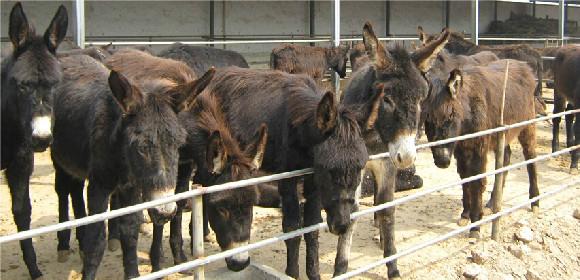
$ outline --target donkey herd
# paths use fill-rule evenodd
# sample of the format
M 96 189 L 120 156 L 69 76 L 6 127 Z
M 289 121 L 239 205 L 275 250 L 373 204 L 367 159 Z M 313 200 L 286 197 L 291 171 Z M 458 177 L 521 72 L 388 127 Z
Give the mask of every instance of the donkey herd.
M 445 28 L 440 34 L 428 35 L 419 29 L 421 46 L 410 52 L 399 46 L 387 48 L 378 40 L 369 22 L 362 27 L 363 43 L 347 48 L 280 46 L 271 52 L 270 70 L 251 70 L 242 55 L 231 51 L 174 44 L 156 56 L 146 48 L 111 50 L 110 46 L 64 51 L 57 50 L 68 28 L 67 10 L 61 6 L 42 36 L 37 35 L 18 2 L 10 14 L 9 36 L 13 46 L 12 54 L 2 59 L 2 124 L 1 157 L 12 199 L 12 211 L 18 231 L 30 230 L 31 216 L 29 181 L 34 165 L 34 152 L 50 151 L 55 171 L 55 187 L 58 197 L 60 222 L 68 221 L 70 196 L 75 219 L 189 190 L 190 181 L 205 187 L 271 173 L 314 167 L 314 175 L 278 181 L 278 186 L 261 185 L 204 195 L 204 232 L 208 234 L 210 225 L 222 251 L 249 243 L 254 206 L 280 207 L 283 214 L 282 226 L 284 233 L 322 222 L 321 209 L 326 212 L 329 231 L 339 236 L 334 275 L 344 274 L 348 268 L 349 252 L 356 221 L 350 221 L 350 214 L 357 210 L 363 175 L 372 173 L 375 205 L 394 200 L 394 191 L 419 187 L 413 166 L 416 158 L 415 139 L 423 126 L 429 142 L 498 127 L 504 76 L 509 62 L 505 107 L 505 124 L 532 119 L 546 108 L 540 99 L 542 63 L 536 50 L 527 46 L 479 47 Z M 139 276 L 137 250 L 141 214 L 134 213 L 104 222 L 81 226 L 75 231 L 83 262 L 82 279 L 95 279 L 109 238 L 108 250 L 122 249 L 125 279 Z M 447 168 L 453 155 L 457 160 L 457 170 L 462 179 L 485 171 L 488 152 L 495 152 L 497 137 L 492 135 L 431 148 L 436 167 Z M 163 225 L 170 221 L 170 245 L 175 265 L 188 261 L 183 249 L 182 212 L 188 208 L 186 200 L 154 207 L 147 211 L 154 225 L 150 255 L 153 272 L 161 269 Z M 553 70 L 555 86 L 555 110 L 580 107 L 580 47 L 568 46 L 557 49 Z M 478 221 L 483 215 L 482 194 L 486 184 L 483 178 L 463 185 L 463 210 L 459 224 Z M 526 159 L 536 157 L 534 124 L 507 132 L 504 162 L 510 163 L 510 144 L 517 138 Z M 385 257 L 396 253 L 394 207 L 375 214 Z M 309 279 L 319 279 L 318 231 L 305 234 L 306 270 Z M 329 68 L 344 78 L 349 58 L 353 71 L 339 101 L 334 92 L 326 90 L 320 81 Z M 287 250 L 286 274 L 298 279 L 300 237 L 285 241 Z M 23 258 L 32 279 L 42 278 L 31 239 L 20 241 Z M 566 116 L 567 146 L 580 144 L 580 114 Z M 70 253 L 70 229 L 58 233 L 58 262 L 66 261 Z M 239 272 L 251 263 L 247 252 L 226 259 L 228 269 Z M 531 198 L 539 194 L 536 166 L 528 165 Z M 391 159 L 368 161 L 369 154 L 389 151 Z M 553 150 L 558 150 L 559 117 L 554 119 Z M 399 277 L 396 260 L 387 264 L 389 278 Z M 571 172 L 577 170 L 580 152 L 572 152 Z M 470 236 L 478 238 L 479 228 L 472 228 Z M 83 182 L 88 181 L 86 207 Z M 538 202 L 531 206 L 536 213 Z

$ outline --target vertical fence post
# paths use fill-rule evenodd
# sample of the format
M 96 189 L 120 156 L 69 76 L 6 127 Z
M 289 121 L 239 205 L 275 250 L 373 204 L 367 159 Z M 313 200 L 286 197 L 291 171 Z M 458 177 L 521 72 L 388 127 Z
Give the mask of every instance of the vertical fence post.
M 558 26 L 558 38 L 561 40 L 560 45 L 562 46 L 564 45 L 565 31 L 565 5 L 564 0 L 559 0 L 559 7 Z
M 471 3 L 471 25 L 472 41 L 477 45 L 479 45 L 479 0 L 472 0 Z
M 204 257 L 204 253 L 203 218 L 203 199 L 201 195 L 192 197 L 192 211 L 191 216 L 192 224 L 191 222 L 192 230 L 192 241 L 193 245 L 192 252 L 194 259 L 198 259 Z M 200 266 L 194 269 L 194 280 L 204 280 L 204 266 Z M 201 185 L 195 184 L 192 187 L 192 189 L 198 189 L 202 187 Z
M 503 179 L 506 173 L 499 173 L 495 175 L 494 188 L 492 192 L 492 209 L 493 213 L 497 213 L 501 211 L 501 207 L 503 196 Z M 505 135 L 506 131 L 500 131 L 498 135 L 495 158 L 495 170 L 502 168 L 504 164 Z M 505 98 L 507 86 L 508 77 L 509 73 L 509 59 L 506 63 L 506 65 L 500 111 L 500 126 L 504 126 L 504 116 Z M 492 221 L 492 239 L 497 241 L 501 230 L 501 225 L 500 217 Z
M 332 36 L 332 45 L 336 47 L 340 46 L 340 0 L 334 0 L 331 2 L 332 14 L 331 18 L 332 22 L 331 28 Z M 340 78 L 337 73 L 333 71 L 331 75 L 332 79 L 332 83 L 335 93 L 336 98 L 338 101 L 340 94 Z
M 85 47 L 85 21 L 84 4 L 85 6 L 84 0 L 76 0 L 74 4 L 75 10 L 75 31 L 74 36 L 75 42 L 79 47 L 84 49 Z

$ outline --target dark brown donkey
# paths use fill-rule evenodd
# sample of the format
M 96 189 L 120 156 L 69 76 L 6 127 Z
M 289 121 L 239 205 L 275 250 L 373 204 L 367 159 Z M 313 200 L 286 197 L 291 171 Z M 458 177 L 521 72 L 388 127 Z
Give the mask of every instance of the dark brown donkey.
M 186 101 L 186 106 L 179 116 L 179 121 L 187 132 L 186 142 L 180 149 L 178 178 L 176 192 L 188 191 L 192 172 L 196 168 L 194 182 L 206 186 L 249 178 L 259 169 L 264 152 L 267 130 L 264 126 L 252 141 L 242 146 L 231 136 L 229 126 L 220 108 L 220 104 L 210 95 Z M 209 221 L 216 233 L 216 237 L 220 246 L 224 251 L 249 242 L 253 210 L 253 206 L 257 204 L 259 193 L 258 187 L 245 188 L 221 192 L 204 196 L 204 205 Z M 107 66 L 124 74 L 138 83 L 156 79 L 168 79 L 176 83 L 189 83 L 196 74 L 183 62 L 153 56 L 147 53 L 132 49 L 126 49 L 117 52 L 106 61 Z M 179 264 L 187 260 L 182 248 L 181 216 L 185 201 L 179 201 L 177 212 L 171 223 L 170 242 L 175 264 Z M 153 270 L 159 270 L 162 245 L 163 225 L 154 225 L 153 240 L 150 253 Z M 246 267 L 250 263 L 247 253 L 225 259 L 229 268 L 237 271 Z M 211 68 L 200 80 L 209 82 L 215 70 Z
M 465 67 L 461 70 L 455 69 L 443 80 L 434 78 L 429 102 L 426 125 L 426 133 L 430 142 L 498 127 L 500 123 L 500 110 L 506 64 L 508 60 L 499 60 L 484 66 Z M 457 170 L 461 178 L 465 178 L 486 172 L 487 154 L 495 151 L 497 134 L 491 135 L 438 146 L 431 148 L 436 166 L 447 169 L 453 154 L 457 160 Z M 533 72 L 527 64 L 514 60 L 509 60 L 509 74 L 505 99 L 504 124 L 511 124 L 535 118 L 534 77 Z M 482 196 L 486 183 L 485 178 L 463 184 L 463 210 L 459 224 L 466 225 L 469 219 L 474 223 L 482 218 Z M 536 141 L 535 124 L 507 131 L 504 164 L 509 166 L 511 154 L 510 144 L 517 138 L 523 149 L 525 160 L 536 157 Z M 529 194 L 530 198 L 539 195 L 536 168 L 535 164 L 528 164 L 527 168 L 530 182 Z M 479 227 L 471 229 L 470 237 L 479 237 Z M 533 212 L 538 212 L 539 201 L 532 204 Z M 502 184 L 505 184 L 506 175 Z
M 29 23 L 20 3 L 16 3 L 11 11 L 8 32 L 13 48 L 12 54 L 1 61 L 1 169 L 6 171 L 6 176 L 12 199 L 12 213 L 18 231 L 30 230 L 31 214 L 31 206 L 29 194 L 29 181 L 34 165 L 34 152 L 45 151 L 52 141 L 51 123 L 52 105 L 52 92 L 62 77 L 61 68 L 55 54 L 57 48 L 65 36 L 68 24 L 67 10 L 61 5 L 43 36 L 37 36 L 33 28 Z M 42 275 L 36 263 L 36 257 L 31 238 L 20 241 L 23 258 L 32 279 L 40 278 Z
M 344 90 L 343 105 L 364 108 L 365 104 L 373 104 L 372 111 L 377 111 L 379 117 L 372 122 L 358 122 L 365 129 L 364 138 L 367 148 L 374 153 L 389 151 L 391 159 L 370 161 L 366 165 L 365 171 L 373 174 L 376 181 L 375 204 L 383 203 L 394 200 L 396 170 L 408 167 L 414 163 L 416 157 L 415 140 L 420 112 L 420 103 L 427 97 L 428 89 L 428 84 L 423 74 L 429 70 L 439 51 L 443 49 L 448 37 L 448 32 L 443 33 L 438 39 L 410 54 L 401 47 L 387 50 L 379 41 L 374 33 L 371 24 L 367 22 L 363 28 L 363 37 L 366 50 L 369 56 L 369 62 L 354 73 L 349 83 Z M 394 208 L 390 208 L 377 214 L 377 220 L 379 224 L 383 246 L 384 256 L 390 256 L 396 252 L 394 241 Z M 342 274 L 347 270 L 348 260 L 348 246 L 338 249 L 339 255 L 336 260 L 334 275 Z M 389 277 L 396 277 L 400 275 L 395 261 L 387 264 Z M 379 104 L 370 103 L 380 92 L 382 97 Z M 348 231 L 352 235 L 353 227 Z
M 576 46 L 566 46 L 558 51 L 554 63 L 554 81 L 555 85 L 554 92 L 554 113 L 558 113 L 563 111 L 567 101 L 569 109 L 580 109 L 580 81 L 579 77 L 580 69 L 580 47 Z M 580 113 L 570 114 L 565 117 L 567 137 L 567 147 L 580 144 Z M 552 150 L 556 152 L 559 148 L 559 124 L 562 119 L 558 117 L 553 119 L 553 135 Z M 576 150 L 572 152 L 571 160 L 570 173 L 578 174 L 578 161 L 580 157 L 580 150 Z
M 536 87 L 534 92 L 535 96 L 541 96 L 542 92 L 542 85 L 543 63 L 540 52 L 528 45 L 523 44 L 513 45 L 503 45 L 493 46 L 477 45 L 474 43 L 465 39 L 463 33 L 455 32 L 451 32 L 449 41 L 445 48 L 452 54 L 467 55 L 471 55 L 483 51 L 490 51 L 494 53 L 501 59 L 514 59 L 526 62 L 533 70 L 537 77 Z M 420 26 L 418 28 L 419 37 L 423 44 L 427 43 L 433 40 L 436 36 L 426 34 Z
M 305 74 L 311 77 L 317 82 L 321 81 L 328 69 L 331 68 L 343 79 L 346 75 L 346 65 L 348 58 L 348 48 L 344 47 L 316 47 L 285 44 L 272 50 L 270 57 L 270 68 L 294 74 Z
M 180 43 L 176 43 L 161 51 L 158 55 L 159 57 L 168 58 L 185 62 L 197 75 L 202 75 L 212 67 L 218 68 L 230 66 L 237 66 L 243 68 L 249 68 L 248 64 L 242 55 L 234 51 L 204 46 L 194 46 L 184 45 Z
M 178 169 L 178 152 L 186 138 L 186 132 L 179 123 L 177 114 L 205 83 L 197 79 L 185 84 L 177 84 L 167 79 L 155 79 L 137 85 L 117 72 L 108 70 L 104 65 L 88 56 L 80 55 L 61 59 L 65 75 L 55 94 L 54 104 L 54 138 L 51 153 L 55 171 L 55 189 L 78 193 L 81 201 L 84 182 L 88 178 L 87 198 L 89 215 L 101 213 L 107 210 L 111 194 L 117 192 L 121 208 L 143 201 L 153 200 L 174 194 Z M 84 232 L 79 246 L 83 254 L 83 279 L 94 279 L 105 250 L 105 232 L 104 221 L 83 226 Z M 137 212 L 120 217 L 120 236 L 123 253 L 124 278 L 139 276 L 137 250 L 139 224 Z M 177 207 L 174 202 L 148 209 L 154 224 L 161 224 L 174 216 Z M 84 203 L 77 203 L 81 211 L 84 216 Z
M 268 130 L 268 141 L 262 167 L 267 172 L 283 172 L 308 167 L 314 167 L 315 173 L 304 178 L 304 227 L 321 222 L 321 205 L 327 213 L 327 223 L 331 232 L 341 236 L 339 240 L 345 240 L 350 221 L 350 215 L 355 205 L 357 186 L 360 182 L 362 169 L 367 161 L 368 156 L 358 123 L 374 123 L 378 112 L 371 108 L 376 108 L 381 100 L 382 94 L 378 92 L 373 94 L 368 103 L 352 108 L 336 104 L 334 94 L 330 92 L 323 93 L 311 78 L 304 75 L 293 75 L 279 71 L 263 71 L 230 67 L 217 70 L 212 82 L 198 98 L 206 94 L 214 96 L 221 106 L 233 134 L 242 144 L 250 142 L 260 124 L 266 123 Z M 301 214 L 297 189 L 297 178 L 280 181 L 278 187 L 282 200 L 283 221 L 282 225 L 284 232 L 295 230 L 301 227 Z M 306 248 L 306 271 L 309 279 L 319 279 L 318 252 L 318 231 L 305 234 Z M 299 253 L 300 237 L 286 241 L 287 253 L 287 261 L 286 274 L 299 278 Z

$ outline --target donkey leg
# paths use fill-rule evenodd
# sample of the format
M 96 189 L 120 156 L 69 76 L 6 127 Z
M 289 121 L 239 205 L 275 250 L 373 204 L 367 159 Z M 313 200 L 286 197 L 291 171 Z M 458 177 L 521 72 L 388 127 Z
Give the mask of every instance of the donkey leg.
M 33 152 L 19 151 L 17 154 L 17 160 L 10 165 L 6 170 L 6 177 L 10 189 L 12 201 L 12 212 L 18 231 L 30 230 L 31 214 L 31 206 L 29 194 L 29 178 L 32 173 L 33 161 Z M 36 254 L 33 246 L 32 239 L 26 239 L 20 241 L 21 250 L 23 254 L 23 258 L 32 279 L 40 278 L 42 275 L 37 265 L 36 258 Z
M 112 252 L 117 251 L 120 247 L 120 228 L 119 230 L 120 224 L 120 217 L 109 219 L 107 224 L 108 228 L 108 250 Z M 111 195 L 110 206 L 110 210 L 115 210 L 120 208 L 119 196 L 116 192 Z
M 153 272 L 157 271 L 161 269 L 161 263 L 162 255 L 161 251 L 163 250 L 162 246 L 163 234 L 163 225 L 153 224 L 153 239 L 151 245 L 149 254 Z
M 177 202 L 177 210 L 175 215 L 172 219 L 170 223 L 170 245 L 172 253 L 174 260 L 174 264 L 179 264 L 185 262 L 187 259 L 183 250 L 182 223 L 182 211 L 188 201 L 183 200 Z M 179 164 L 178 171 L 178 176 L 177 180 L 176 193 L 183 192 L 189 190 L 189 184 L 193 168 L 193 164 L 189 163 Z
M 580 143 L 580 113 L 576 113 L 575 115 L 574 128 L 574 142 L 573 140 L 574 145 L 579 145 Z M 578 161 L 580 157 L 580 150 L 576 149 L 578 150 L 576 150 L 572 152 L 570 169 L 571 173 L 576 174 L 578 173 Z M 579 109 L 580 108 L 580 104 L 576 106 L 575 105 L 575 109 Z M 580 97 L 580 92 L 576 95 Z
M 485 179 L 480 179 L 472 182 L 468 183 L 468 186 L 470 194 L 470 219 L 472 223 L 481 220 L 482 216 L 482 196 L 485 189 Z M 468 176 L 471 176 L 485 172 L 487 158 L 487 154 L 479 154 L 478 152 L 469 153 L 468 159 L 469 167 Z M 470 237 L 475 238 L 479 238 L 480 227 L 475 227 L 470 230 Z
M 552 119 L 553 124 L 552 133 L 553 138 L 552 141 L 552 152 L 555 152 L 559 150 L 559 133 L 561 117 L 557 117 Z M 566 103 L 565 99 L 558 94 L 557 93 L 555 88 L 554 93 L 554 104 L 553 113 L 556 114 L 561 112 L 565 110 Z
M 69 196 L 72 186 L 72 179 L 70 175 L 65 173 L 58 165 L 54 164 L 55 172 L 55 190 L 58 196 L 58 203 L 59 223 L 65 222 L 69 221 Z M 57 232 L 58 243 L 57 248 L 58 258 L 57 256 L 57 261 L 61 263 L 68 261 L 68 258 L 71 253 L 70 246 L 70 241 L 71 229 L 66 229 Z
M 321 206 L 319 189 L 314 184 L 312 175 L 304 177 L 304 196 L 306 200 L 304 207 L 304 226 L 309 226 L 322 222 L 321 211 Z M 309 279 L 313 280 L 320 279 L 319 266 L 319 244 L 318 242 L 319 230 L 304 234 L 306 246 L 306 271 Z
M 532 159 L 536 157 L 536 153 L 535 149 L 536 145 L 536 140 L 535 125 L 532 124 L 523 130 L 518 139 L 523 149 L 524 158 L 527 160 Z M 539 195 L 539 190 L 538 185 L 536 163 L 526 165 L 529 179 L 530 186 L 529 189 L 529 197 L 531 198 L 535 197 Z M 532 210 L 536 215 L 539 211 L 539 201 L 535 201 L 537 202 L 532 203 Z
M 96 278 L 96 273 L 104 254 L 105 246 L 105 225 L 103 221 L 86 225 L 85 234 L 83 243 L 88 245 L 84 249 L 82 279 L 87 280 L 92 280 Z M 98 184 L 93 182 L 88 184 L 87 193 L 88 210 L 90 215 L 102 213 L 106 211 L 109 203 L 109 199 L 110 191 L 101 186 L 106 184 Z M 93 176 L 97 178 L 101 176 Z
M 575 117 L 574 114 L 565 115 L 566 141 L 567 147 L 570 147 L 574 145 L 574 121 Z M 568 111 L 574 110 L 574 107 L 572 103 L 568 103 L 565 110 Z
M 123 253 L 123 263 L 125 275 L 125 279 L 139 277 L 137 251 L 137 247 L 139 232 L 139 227 L 140 223 L 139 218 L 140 213 L 133 213 L 127 215 L 121 216 L 119 221 L 120 225 L 119 227 L 120 231 L 121 245 Z M 133 205 L 139 202 L 140 197 L 135 187 L 123 191 L 119 191 L 119 200 L 121 208 Z M 161 238 L 163 226 L 161 226 Z
M 496 194 L 496 190 L 495 187 L 492 191 L 490 199 L 489 199 L 483 212 L 483 215 L 489 215 L 492 213 L 492 209 L 493 207 L 492 203 L 495 198 Z M 504 153 L 503 166 L 507 166 L 510 165 L 511 161 L 511 148 L 508 144 L 504 149 Z M 505 190 L 505 182 L 508 175 L 508 170 L 503 173 L 501 184 L 503 189 L 504 188 Z
M 465 226 L 470 223 L 469 222 L 470 213 L 471 205 L 471 194 L 469 189 L 470 185 L 466 183 L 462 185 L 462 200 L 463 210 L 460 216 L 458 223 L 459 226 Z
M 374 161 L 378 166 L 380 168 L 372 168 L 377 171 L 381 170 L 383 171 L 374 173 L 377 186 L 377 193 L 375 203 L 375 205 L 381 204 L 392 201 L 394 198 L 396 175 L 397 171 L 392 162 L 385 160 L 380 161 Z M 386 257 L 390 256 L 396 253 L 395 240 L 395 206 L 378 212 L 379 226 L 380 230 L 381 242 L 383 246 L 383 256 Z M 388 271 L 388 277 L 392 278 L 401 277 L 397 267 L 397 261 L 395 260 L 386 264 Z
M 84 187 L 84 180 L 73 179 L 76 181 L 74 183 L 75 185 L 71 187 L 71 197 L 75 219 L 83 218 L 87 216 L 85 202 L 83 193 Z M 77 242 L 79 243 L 79 252 L 82 258 L 83 251 L 86 245 L 84 242 L 84 238 L 86 226 L 80 226 L 75 229 Z
M 279 185 L 278 189 L 282 200 L 282 206 L 283 220 L 282 222 L 283 232 L 289 232 L 300 228 L 300 210 L 297 189 L 297 180 L 293 178 L 279 181 Z M 299 278 L 299 250 L 301 239 L 301 237 L 296 237 L 285 241 L 287 252 L 287 265 L 285 273 L 289 276 L 295 278 Z

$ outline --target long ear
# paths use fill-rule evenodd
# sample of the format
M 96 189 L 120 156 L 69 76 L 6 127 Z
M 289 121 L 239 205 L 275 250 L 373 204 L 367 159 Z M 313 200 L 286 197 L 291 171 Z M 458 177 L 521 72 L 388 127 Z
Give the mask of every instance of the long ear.
M 178 112 L 190 108 L 193 104 L 196 98 L 207 86 L 211 81 L 214 76 L 216 68 L 212 67 L 200 78 L 194 81 L 184 84 L 176 86 L 172 91 L 172 95 L 174 102 L 174 109 Z
M 109 44 L 100 46 L 99 48 L 103 51 L 107 52 L 108 53 L 109 53 L 109 49 L 113 46 L 113 44 L 111 41 Z
M 227 153 L 219 131 L 215 131 L 209 136 L 208 143 L 206 153 L 206 164 L 209 171 L 215 174 L 220 174 L 224 169 L 226 165 L 227 159 Z
M 266 124 L 262 123 L 258 131 L 257 136 L 253 142 L 249 145 L 245 149 L 246 154 L 252 156 L 252 164 L 254 169 L 257 170 L 261 167 L 265 152 L 268 136 L 268 129 Z
M 9 31 L 9 36 L 15 50 L 25 44 L 27 40 L 31 38 L 34 34 L 34 30 L 29 24 L 20 2 L 17 2 L 12 9 L 10 14 Z
M 428 72 L 440 51 L 443 50 L 448 41 L 450 36 L 450 32 L 448 30 L 444 30 L 442 34 L 435 40 L 420 48 L 413 53 L 411 57 L 414 62 L 421 72 L 425 73 Z
M 417 32 L 419 36 L 419 40 L 424 46 L 427 42 L 427 35 L 424 31 L 422 27 L 422 26 L 419 25 L 417 28 Z
M 365 125 L 365 129 L 370 130 L 374 128 L 377 118 L 378 120 L 379 113 L 379 109 L 384 96 L 384 88 L 381 83 L 380 91 L 379 92 L 375 94 L 375 95 L 367 105 L 368 105 L 368 110 L 369 110 L 367 115 Z
M 112 70 L 108 79 L 109 85 L 113 96 L 119 105 L 121 109 L 125 114 L 134 112 L 135 109 L 143 103 L 144 96 L 142 94 L 137 88 L 132 86 L 128 79 L 121 74 L 113 70 Z
M 49 26 L 45 32 L 44 37 L 45 42 L 48 48 L 51 52 L 55 52 L 59 45 L 65 37 L 67 32 L 68 22 L 68 17 L 66 8 L 62 5 L 61 5 L 52 20 Z
M 363 28 L 363 42 L 371 60 L 374 63 L 380 68 L 383 68 L 388 66 L 390 60 L 390 56 L 384 47 L 377 38 L 373 30 L 372 25 L 368 22 L 366 22 Z
M 454 69 L 450 74 L 449 78 L 447 82 L 447 86 L 450 94 L 452 98 L 456 98 L 458 95 L 463 84 L 463 79 L 461 71 L 458 69 Z
M 337 123 L 337 107 L 333 92 L 329 91 L 324 94 L 324 95 L 317 107 L 316 118 L 316 124 L 318 129 L 320 130 L 322 134 L 326 134 L 332 131 L 336 127 Z

